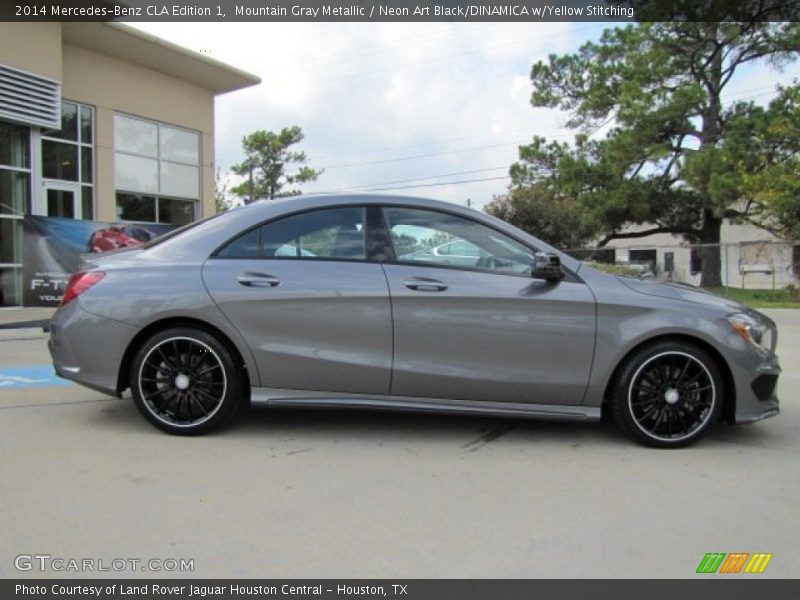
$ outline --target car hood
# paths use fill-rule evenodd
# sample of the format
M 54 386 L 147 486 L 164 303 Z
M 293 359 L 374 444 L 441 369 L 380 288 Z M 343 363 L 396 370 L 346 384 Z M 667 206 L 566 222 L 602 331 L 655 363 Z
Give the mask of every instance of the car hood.
M 709 306 L 714 306 L 732 311 L 739 311 L 746 310 L 745 306 L 739 303 L 688 285 L 675 283 L 662 283 L 621 276 L 616 277 L 620 282 L 633 291 L 643 294 L 658 297 L 701 304 Z

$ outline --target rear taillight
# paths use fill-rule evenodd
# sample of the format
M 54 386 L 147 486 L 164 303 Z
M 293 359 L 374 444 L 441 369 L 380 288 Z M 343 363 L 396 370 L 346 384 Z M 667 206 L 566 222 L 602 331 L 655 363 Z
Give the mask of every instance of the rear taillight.
M 66 304 L 86 291 L 103 278 L 106 273 L 99 271 L 92 271 L 90 272 L 78 272 L 71 276 L 68 283 L 61 301 L 62 306 Z

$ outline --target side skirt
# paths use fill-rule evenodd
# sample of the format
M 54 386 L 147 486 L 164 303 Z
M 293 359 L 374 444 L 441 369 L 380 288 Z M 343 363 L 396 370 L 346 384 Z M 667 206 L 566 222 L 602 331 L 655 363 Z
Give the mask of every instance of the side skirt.
M 424 398 L 336 393 L 331 393 L 271 388 L 251 388 L 251 405 L 272 407 L 368 409 L 451 414 L 466 414 L 561 420 L 599 420 L 601 415 L 601 407 L 546 405 L 536 404 Z

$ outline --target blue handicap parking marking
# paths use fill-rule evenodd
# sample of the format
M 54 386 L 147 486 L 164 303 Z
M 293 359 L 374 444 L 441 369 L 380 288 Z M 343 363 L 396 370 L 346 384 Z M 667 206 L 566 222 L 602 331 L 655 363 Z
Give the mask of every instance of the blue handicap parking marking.
M 0 391 L 9 389 L 32 388 L 36 388 L 73 385 L 71 382 L 56 375 L 55 371 L 52 365 L 34 365 L 30 366 L 5 368 L 0 369 Z

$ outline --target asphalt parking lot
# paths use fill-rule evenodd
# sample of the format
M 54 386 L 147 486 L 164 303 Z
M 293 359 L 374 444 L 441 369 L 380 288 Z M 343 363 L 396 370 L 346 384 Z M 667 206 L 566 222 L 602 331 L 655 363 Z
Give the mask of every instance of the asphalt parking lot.
M 781 416 L 752 426 L 720 426 L 693 448 L 669 451 L 645 449 L 623 437 L 609 424 L 581 424 L 381 413 L 256 410 L 241 414 L 220 433 L 197 438 L 176 438 L 159 432 L 140 417 L 129 399 L 110 398 L 75 385 L 56 385 L 32 371 L 21 371 L 39 387 L 0 386 L 0 577 L 63 576 L 63 572 L 17 571 L 14 558 L 21 554 L 42 554 L 69 559 L 194 559 L 193 573 L 142 572 L 144 576 L 243 577 L 529 578 L 534 577 L 691 577 L 706 552 L 766 552 L 774 555 L 764 574 L 733 577 L 796 577 L 800 571 L 798 492 L 800 485 L 800 311 L 766 311 L 779 323 L 779 351 L 784 371 L 780 382 Z M 33 330 L 5 330 L 0 338 L 0 368 L 47 366 L 46 338 Z

